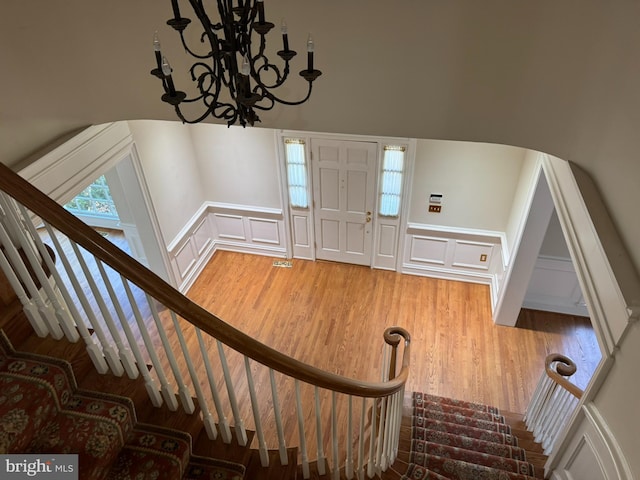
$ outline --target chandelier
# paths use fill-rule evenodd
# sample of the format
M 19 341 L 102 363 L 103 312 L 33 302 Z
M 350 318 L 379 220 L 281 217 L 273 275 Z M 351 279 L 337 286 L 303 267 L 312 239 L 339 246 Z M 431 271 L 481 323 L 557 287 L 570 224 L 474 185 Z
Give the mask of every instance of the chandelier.
M 275 25 L 265 21 L 264 0 L 217 0 L 219 22 L 213 23 L 203 5 L 203 0 L 188 0 L 202 28 L 200 39 L 210 51 L 205 54 L 196 53 L 187 43 L 184 33 L 191 20 L 181 16 L 178 0 L 171 0 L 174 17 L 166 23 L 178 32 L 185 50 L 196 59 L 189 71 L 197 90 L 197 95 L 190 99 L 185 92 L 175 89 L 171 66 L 161 52 L 159 39 L 156 31 L 153 43 L 157 66 L 150 73 L 161 79 L 164 91 L 161 99 L 174 107 L 178 117 L 185 123 L 199 123 L 210 115 L 227 122 L 228 126 L 238 123 L 244 127 L 260 121 L 256 110 L 271 110 L 276 103 L 293 106 L 306 102 L 311 94 L 313 81 L 322 73 L 313 66 L 314 44 L 310 34 L 307 42 L 307 68 L 298 73 L 308 84 L 308 91 L 302 100 L 290 101 L 278 97 L 273 91 L 283 85 L 289 76 L 290 70 L 289 62 L 297 53 L 289 48 L 287 27 L 283 20 L 281 28 L 283 47 L 277 54 L 282 60 L 281 68 L 271 63 L 265 54 L 266 35 Z M 181 105 L 200 102 L 204 105 L 204 110 L 199 117 L 187 119 L 181 109 Z

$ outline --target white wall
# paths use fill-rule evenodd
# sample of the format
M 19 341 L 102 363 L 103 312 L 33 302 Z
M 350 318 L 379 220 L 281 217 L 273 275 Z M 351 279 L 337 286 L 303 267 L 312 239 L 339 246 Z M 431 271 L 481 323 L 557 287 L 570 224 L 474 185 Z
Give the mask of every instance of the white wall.
M 507 258 L 510 258 L 510 253 L 516 246 L 516 242 L 519 242 L 520 237 L 525 225 L 526 220 L 526 216 L 533 193 L 535 190 L 535 182 L 537 178 L 538 158 L 539 153 L 529 150 L 525 153 L 525 157 L 515 191 L 507 225 L 505 231 L 508 251 Z
M 507 227 L 518 180 L 525 156 L 526 150 L 507 146 L 467 142 L 457 142 L 426 140 L 418 140 L 409 214 L 409 221 L 415 223 L 498 231 L 504 232 Z M 442 213 L 428 213 L 428 201 L 430 193 L 438 193 L 443 194 Z
M 216 250 L 222 249 L 284 257 L 286 249 L 275 132 L 269 129 L 228 127 L 210 124 L 188 125 L 166 121 L 129 121 L 160 228 L 175 284 L 182 292 L 186 292 Z
M 128 122 L 141 162 L 146 182 L 150 192 L 154 208 L 165 242 L 170 243 L 198 210 L 205 200 L 200 180 L 201 176 L 195 158 L 188 126 L 178 122 L 137 120 Z
M 197 124 L 189 128 L 199 168 L 204 195 L 207 201 L 265 208 L 283 208 L 281 198 L 278 174 L 279 170 L 275 135 L 273 129 L 232 127 L 217 125 Z
M 570 255 L 566 241 L 556 212 L 554 211 L 552 215 L 541 247 L 540 254 L 542 256 L 561 258 L 570 260 Z

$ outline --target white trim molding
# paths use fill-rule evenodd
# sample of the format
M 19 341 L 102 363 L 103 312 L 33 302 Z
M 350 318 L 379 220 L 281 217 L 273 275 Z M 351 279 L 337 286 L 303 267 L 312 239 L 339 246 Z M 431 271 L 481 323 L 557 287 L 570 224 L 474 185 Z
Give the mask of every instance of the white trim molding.
M 188 291 L 217 250 L 223 250 L 285 258 L 287 257 L 284 218 L 282 210 L 278 209 L 212 202 L 205 202 L 171 242 L 167 248 L 174 275 L 178 282 L 178 289 L 184 293 Z
M 588 317 L 589 313 L 580 286 L 573 263 L 570 258 L 563 258 L 539 255 L 537 259 L 528 287 L 523 304 L 524 308 Z
M 485 284 L 490 286 L 492 307 L 495 307 L 501 282 L 505 269 L 502 247 L 506 238 L 504 232 L 502 232 L 411 223 L 407 225 L 404 237 L 403 257 L 400 272 L 404 273 L 442 279 Z
M 637 312 L 640 305 L 640 280 L 630 261 L 626 251 L 591 179 L 575 165 L 548 155 L 544 155 L 542 164 L 556 208 L 557 213 L 591 318 L 601 345 L 605 345 L 607 353 L 612 355 L 622 340 L 631 322 L 637 318 Z
M 24 178 L 37 188 L 59 203 L 65 204 L 102 174 L 130 154 L 134 142 L 126 122 L 117 122 L 89 127 L 63 144 L 52 150 L 17 172 Z
M 580 480 L 584 479 L 595 480 L 634 480 L 633 474 L 621 449 L 606 422 L 594 404 L 589 402 L 583 405 L 577 422 L 578 426 L 552 474 L 551 478 L 555 480 Z

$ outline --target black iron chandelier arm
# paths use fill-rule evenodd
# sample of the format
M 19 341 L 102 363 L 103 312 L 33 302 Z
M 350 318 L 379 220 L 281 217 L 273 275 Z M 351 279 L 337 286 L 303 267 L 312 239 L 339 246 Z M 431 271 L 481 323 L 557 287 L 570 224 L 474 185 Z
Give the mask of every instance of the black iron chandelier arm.
M 312 82 L 322 73 L 313 67 L 313 42 L 310 35 L 307 42 L 308 62 L 307 69 L 299 73 L 309 83 L 306 95 L 301 100 L 291 101 L 282 99 L 270 91 L 283 85 L 290 76 L 290 61 L 297 53 L 289 48 L 286 24 L 282 24 L 283 49 L 276 53 L 285 63 L 277 65 L 270 62 L 266 54 L 266 35 L 273 29 L 274 24 L 265 20 L 264 0 L 216 0 L 217 13 L 220 19 L 218 23 L 212 23 L 204 7 L 204 0 L 187 0 L 201 25 L 200 43 L 211 46 L 207 54 L 197 53 L 203 51 L 188 43 L 188 37 L 183 33 L 192 20 L 181 16 L 178 0 L 171 0 L 174 16 L 167 23 L 178 32 L 185 51 L 196 60 L 189 70 L 197 91 L 195 97 L 187 99 L 185 93 L 176 89 L 173 82 L 169 63 L 161 54 L 159 40 L 154 36 L 154 48 L 156 55 L 156 67 L 150 72 L 161 80 L 164 92 L 162 100 L 172 105 L 178 117 L 185 123 L 199 123 L 209 115 L 227 121 L 228 125 L 238 123 L 244 126 L 260 121 L 254 110 L 271 110 L 276 103 L 289 106 L 299 105 L 309 100 L 312 90 Z M 186 118 L 179 106 L 183 103 L 204 102 L 205 110 L 201 115 L 191 121 Z M 225 89 L 229 98 L 223 103 L 219 99 Z
M 184 31 L 179 32 L 181 40 L 182 45 L 186 52 L 193 57 L 199 59 L 203 60 L 205 59 L 212 58 L 214 54 L 213 50 L 206 54 L 200 54 L 194 51 L 189 45 L 186 40 L 184 35 Z M 201 36 L 201 43 L 205 43 L 204 39 L 207 35 L 205 31 Z
M 231 121 L 231 124 L 235 123 L 236 119 L 238 115 L 236 107 L 228 103 L 221 103 L 217 102 L 210 104 L 205 100 L 205 104 L 207 108 L 200 116 L 192 120 L 187 119 L 182 112 L 179 105 L 174 106 L 176 114 L 183 123 L 192 124 L 200 123 L 210 115 L 212 115 L 216 118 L 224 120 Z M 217 110 L 222 109 L 222 112 L 217 112 Z
M 276 65 L 268 63 L 265 56 L 265 63 L 257 67 L 253 67 L 251 76 L 258 86 L 265 89 L 270 89 L 277 88 L 284 84 L 289 74 L 289 65 L 287 61 L 282 72 L 280 70 Z M 262 79 L 262 72 L 267 72 L 272 70 L 276 80 L 270 84 L 266 84 Z
M 215 87 L 216 95 L 215 93 L 216 100 L 219 93 L 221 80 L 219 75 L 216 74 L 216 70 L 211 68 L 209 65 L 203 62 L 196 62 L 190 69 L 191 77 L 192 81 L 196 82 L 197 88 L 201 95 L 187 101 L 195 101 L 201 99 L 205 94 L 210 94 L 211 89 Z M 196 68 L 201 67 L 204 71 L 196 75 Z
M 276 102 L 284 105 L 291 106 L 296 106 L 301 104 L 305 102 L 310 98 L 312 91 L 312 82 L 308 82 L 309 85 L 307 94 L 303 99 L 296 101 L 289 101 L 281 99 L 269 91 L 265 91 L 264 98 L 269 98 L 272 102 Z M 269 110 L 273 107 L 273 103 L 270 107 L 262 107 L 256 104 L 253 108 L 264 110 Z

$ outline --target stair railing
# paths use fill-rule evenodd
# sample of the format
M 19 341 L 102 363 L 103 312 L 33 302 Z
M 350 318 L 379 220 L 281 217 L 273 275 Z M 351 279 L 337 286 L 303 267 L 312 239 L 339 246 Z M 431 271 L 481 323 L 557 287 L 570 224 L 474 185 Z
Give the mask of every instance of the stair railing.
M 277 460 L 282 466 L 299 459 L 288 457 L 287 446 L 297 445 L 303 478 L 310 478 L 312 462 L 320 476 L 330 471 L 333 477 L 361 478 L 385 471 L 397 456 L 405 384 L 409 375 L 410 335 L 399 326 L 385 330 L 380 381 L 355 380 L 318 369 L 270 348 L 231 326 L 193 302 L 2 164 L 0 166 L 0 257 L 0 267 L 22 303 L 25 314 L 37 335 L 83 342 L 97 372 L 142 379 L 152 404 L 201 416 L 208 438 L 249 447 L 248 427 L 254 429 L 262 466 Z
M 562 432 L 583 394 L 582 390 L 566 379 L 571 376 L 577 371 L 576 364 L 566 356 L 559 354 L 549 354 L 545 360 L 545 370 L 540 379 L 524 417 L 524 421 L 528 430 L 532 432 L 536 441 L 542 445 L 545 454 L 548 455 L 552 452 L 557 439 Z

